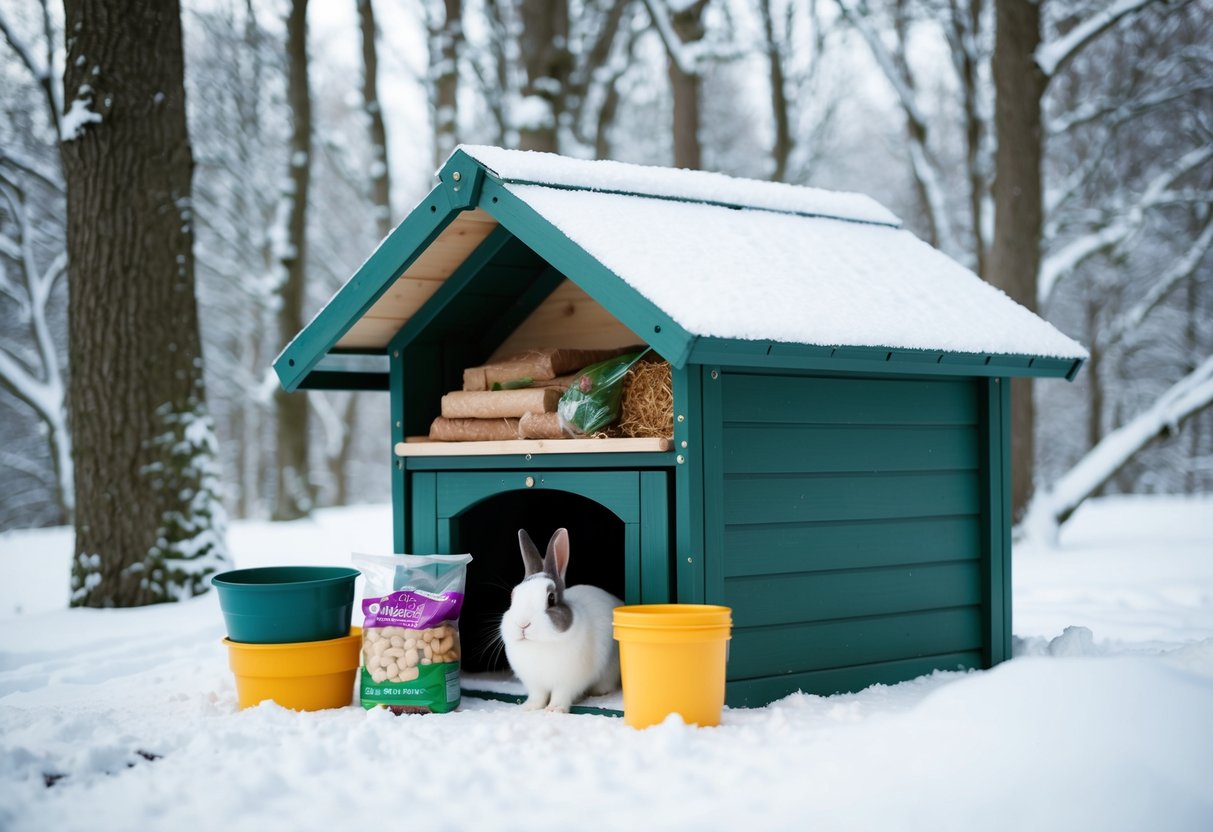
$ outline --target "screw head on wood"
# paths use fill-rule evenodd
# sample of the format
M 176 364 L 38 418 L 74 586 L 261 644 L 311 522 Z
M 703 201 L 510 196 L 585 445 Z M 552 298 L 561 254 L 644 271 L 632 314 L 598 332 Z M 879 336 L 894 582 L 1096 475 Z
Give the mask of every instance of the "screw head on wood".
M 461 174 L 459 171 L 455 171 L 452 175 L 453 180 L 457 182 L 461 180 Z
M 535 481 L 533 477 L 527 476 L 524 481 L 525 487 L 530 488 L 535 485 Z

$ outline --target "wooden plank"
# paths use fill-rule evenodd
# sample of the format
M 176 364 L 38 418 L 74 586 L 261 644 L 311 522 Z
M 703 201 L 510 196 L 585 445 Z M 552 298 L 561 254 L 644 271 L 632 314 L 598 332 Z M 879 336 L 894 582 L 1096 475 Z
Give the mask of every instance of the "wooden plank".
M 729 661 L 729 676 L 735 680 L 889 661 L 980 649 L 982 637 L 981 608 L 974 606 L 886 616 L 753 628 L 734 626 Z
M 983 598 L 980 561 L 960 561 L 951 563 L 812 573 L 795 573 L 732 578 L 725 581 L 723 603 L 733 609 L 733 619 L 737 627 L 776 625 L 864 616 L 883 615 L 981 604 Z
M 978 468 L 980 462 L 978 429 L 971 426 L 915 426 L 765 425 L 750 425 L 726 426 L 724 437 L 724 468 L 726 473 L 795 473 L 930 471 Z
M 732 525 L 724 529 L 725 577 L 879 567 L 957 560 L 980 560 L 985 549 L 979 515 L 918 518 L 878 521 L 798 523 L 775 523 L 763 525 Z
M 616 438 L 594 439 L 528 440 L 508 440 L 488 442 L 465 442 L 455 443 L 433 442 L 426 437 L 416 436 L 395 445 L 396 456 L 465 456 L 515 454 L 613 453 L 636 452 L 664 452 L 670 450 L 671 442 L 668 438 Z
M 675 600 L 684 603 L 703 603 L 702 561 L 707 520 L 703 506 L 704 452 L 704 429 L 702 415 L 702 390 L 703 368 L 696 364 L 672 368 L 672 381 L 675 413 L 674 432 L 676 451 L 670 454 L 674 459 L 674 564 L 673 575 L 675 582 L 673 589 Z
M 453 204 L 446 189 L 440 184 L 399 224 L 307 326 L 287 346 L 273 364 L 285 390 L 295 390 L 319 360 L 331 350 L 355 322 L 363 316 L 391 284 L 398 273 L 413 262 L 448 225 L 457 219 L 462 210 Z
M 529 350 L 555 346 L 588 349 L 609 349 L 645 343 L 643 339 L 619 321 L 577 285 L 566 279 L 545 300 L 540 303 L 500 345 L 493 354 L 489 361 L 500 361 L 512 355 Z
M 730 372 L 724 375 L 724 421 L 762 424 L 911 425 L 976 425 L 978 421 L 978 396 L 973 382 L 964 380 L 841 378 L 789 375 L 765 375 Z
M 640 580 L 640 603 L 670 603 L 674 601 L 670 586 L 671 556 L 669 527 L 670 515 L 669 475 L 662 471 L 644 471 L 640 473 L 641 535 L 638 561 L 636 567 Z
M 583 496 L 598 503 L 616 515 L 625 524 L 636 524 L 640 523 L 639 474 L 634 471 L 539 471 L 528 473 L 519 471 L 497 472 L 440 472 L 435 474 L 437 491 L 436 514 L 439 519 L 457 516 L 484 499 L 511 491 L 532 490 L 541 491 L 545 490 L 564 491 Z M 638 531 L 634 542 L 639 545 Z
M 543 469 L 580 470 L 624 469 L 641 470 L 668 470 L 675 467 L 674 453 L 670 451 L 661 452 L 644 451 L 617 453 L 565 453 L 555 452 L 543 454 L 502 454 L 459 456 L 444 455 L 397 457 L 397 462 L 402 463 L 407 471 L 476 471 L 508 469 L 523 471 Z
M 724 479 L 723 517 L 726 525 L 834 520 L 846 521 L 978 514 L 980 509 L 981 489 L 977 472 L 941 472 L 943 473 L 734 476 Z
M 909 680 L 936 670 L 952 671 L 974 669 L 982 666 L 980 651 L 973 650 L 885 662 L 742 680 L 730 681 L 726 684 L 726 704 L 730 707 L 759 707 L 798 691 L 811 695 L 828 696 L 836 693 L 855 692 L 875 684 L 890 685 Z
M 402 325 L 402 321 L 391 319 L 367 317 L 363 317 L 344 335 L 338 345 L 341 349 L 383 349 L 397 333 Z
M 565 235 L 548 220 L 498 182 L 486 178 L 478 203 L 514 234 L 526 240 L 529 246 L 552 266 L 571 278 L 595 297 L 618 320 L 638 335 L 674 366 L 684 366 L 694 340 L 693 336 L 661 309 L 636 291 Z

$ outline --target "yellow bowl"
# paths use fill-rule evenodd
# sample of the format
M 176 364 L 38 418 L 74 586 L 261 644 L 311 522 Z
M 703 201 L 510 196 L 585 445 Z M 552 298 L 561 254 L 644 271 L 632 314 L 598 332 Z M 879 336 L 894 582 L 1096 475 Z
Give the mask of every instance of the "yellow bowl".
M 361 628 L 352 627 L 348 636 L 330 640 L 276 644 L 253 644 L 223 640 L 229 651 L 229 665 L 235 676 L 240 709 L 252 707 L 265 700 L 271 700 L 286 708 L 307 711 L 342 707 L 352 703 L 355 677 L 360 665 Z

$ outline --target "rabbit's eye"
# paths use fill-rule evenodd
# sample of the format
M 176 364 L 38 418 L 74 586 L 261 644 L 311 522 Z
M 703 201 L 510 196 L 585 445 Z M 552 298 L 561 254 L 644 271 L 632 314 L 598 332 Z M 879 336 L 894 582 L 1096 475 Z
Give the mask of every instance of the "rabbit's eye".
M 547 598 L 547 607 L 550 608 L 556 605 L 556 597 L 554 592 L 549 592 Z

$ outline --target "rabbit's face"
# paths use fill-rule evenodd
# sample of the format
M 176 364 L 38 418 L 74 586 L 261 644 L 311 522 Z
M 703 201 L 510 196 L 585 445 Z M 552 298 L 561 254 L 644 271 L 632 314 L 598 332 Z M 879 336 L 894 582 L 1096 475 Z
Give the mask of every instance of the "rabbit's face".
M 511 603 L 502 620 L 502 638 L 508 642 L 534 641 L 538 642 L 553 641 L 572 626 L 573 610 L 564 602 L 562 585 L 549 574 L 541 572 L 530 576 L 512 590 Z

